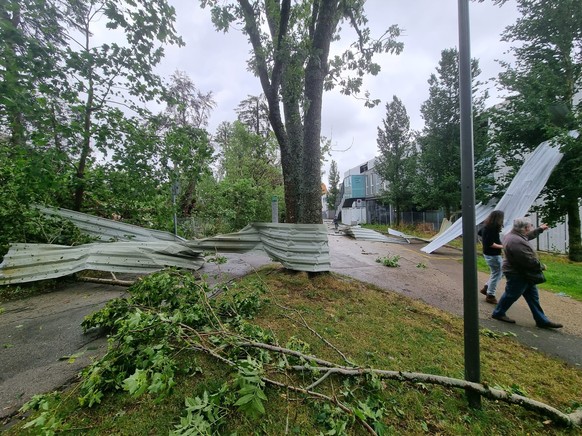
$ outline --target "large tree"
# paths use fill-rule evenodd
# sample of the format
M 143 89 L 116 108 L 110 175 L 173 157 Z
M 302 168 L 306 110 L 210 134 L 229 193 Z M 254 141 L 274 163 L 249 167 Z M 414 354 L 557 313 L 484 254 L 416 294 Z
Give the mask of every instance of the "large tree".
M 271 221 L 271 198 L 282 194 L 282 175 L 277 150 L 277 143 L 272 133 L 265 138 L 262 134 L 256 134 L 253 127 L 236 120 L 233 124 L 225 122 L 220 125 L 215 140 L 219 152 L 219 180 L 206 178 L 202 181 L 199 202 L 201 206 L 197 211 L 197 217 L 206 219 L 212 223 L 214 232 L 229 232 L 239 230 L 253 221 Z
M 403 208 L 412 205 L 412 184 L 415 177 L 414 170 L 415 152 L 409 118 L 405 106 L 397 96 L 393 96 L 393 101 L 386 104 L 386 115 L 382 127 L 378 127 L 377 145 L 380 153 L 375 164 L 376 170 L 381 178 L 388 183 L 383 193 L 385 200 L 394 206 L 396 214 L 396 225 L 400 225 L 400 214 Z
M 0 73 L 0 120 L 13 144 L 22 147 L 38 147 L 40 151 L 52 148 L 62 153 L 75 173 L 72 179 L 74 198 L 72 205 L 75 209 L 81 209 L 87 185 L 86 172 L 93 162 L 95 150 L 106 154 L 123 143 L 128 133 L 121 130 L 126 111 L 142 112 L 139 103 L 153 100 L 161 91 L 161 81 L 153 70 L 163 56 L 163 44 L 182 43 L 173 27 L 175 12 L 166 0 L 129 0 L 125 1 L 101 0 L 5 0 L 0 5 L 0 37 L 2 39 Z M 110 30 L 100 35 L 100 42 L 96 43 L 95 30 L 104 25 Z M 102 42 L 111 35 L 110 43 Z
M 505 70 L 499 75 L 499 83 L 508 93 L 507 100 L 494 111 L 495 141 L 499 153 L 507 165 L 517 170 L 527 153 L 547 139 L 557 137 L 564 156 L 550 178 L 542 194 L 545 202 L 540 209 L 544 220 L 551 224 L 568 219 L 569 245 L 569 256 L 571 260 L 582 261 L 580 202 L 582 195 L 582 139 L 575 140 L 564 136 L 568 129 L 582 131 L 582 3 L 578 0 L 561 0 L 556 2 L 545 0 L 518 0 L 517 5 L 521 16 L 514 25 L 507 27 L 502 38 L 515 44 L 511 50 L 515 57 L 514 63 L 504 63 Z
M 170 84 L 167 91 L 168 99 L 165 111 L 157 117 L 153 124 L 159 129 L 161 148 L 160 154 L 163 167 L 167 169 L 169 177 L 175 186 L 181 186 L 180 200 L 179 202 L 182 215 L 190 216 L 195 206 L 197 185 L 204 175 L 210 173 L 210 165 L 214 160 L 213 156 L 214 150 L 210 143 L 206 129 L 211 111 L 216 105 L 211 92 L 205 93 L 201 92 L 187 74 L 177 70 L 172 76 Z
M 418 139 L 419 148 L 418 175 L 415 180 L 414 195 L 415 200 L 422 208 L 443 208 L 447 219 L 460 208 L 461 202 L 460 126 L 460 120 L 458 51 L 454 49 L 446 49 L 441 52 L 441 59 L 437 68 L 437 74 L 432 73 L 429 79 L 429 98 L 421 105 L 421 112 L 425 125 Z M 487 126 L 484 122 L 484 102 L 487 94 L 479 90 L 479 84 L 475 79 L 480 73 L 477 60 L 472 60 L 471 65 L 473 81 L 473 113 L 475 160 L 478 164 L 476 168 L 476 185 L 478 189 L 475 196 L 480 200 L 483 196 L 481 190 L 490 184 L 491 167 L 482 163 L 491 161 L 483 157 L 486 153 Z
M 232 22 L 240 23 L 252 46 L 253 56 L 249 65 L 259 78 L 269 106 L 269 119 L 280 148 L 285 188 L 285 200 L 288 222 L 321 223 L 321 120 L 323 91 L 339 83 L 345 93 L 359 92 L 363 75 L 369 73 L 376 74 L 380 67 L 372 62 L 373 54 L 380 52 L 400 52 L 403 46 L 395 40 L 400 32 L 397 26 L 390 27 L 379 40 L 372 39 L 364 12 L 364 0 L 244 0 L 232 1 L 200 0 L 202 6 L 211 5 L 213 21 L 218 30 L 228 31 Z M 339 24 L 345 20 L 356 30 L 357 41 L 342 55 L 329 60 L 331 42 L 339 37 Z M 342 73 L 348 70 L 355 72 L 355 77 L 341 77 Z

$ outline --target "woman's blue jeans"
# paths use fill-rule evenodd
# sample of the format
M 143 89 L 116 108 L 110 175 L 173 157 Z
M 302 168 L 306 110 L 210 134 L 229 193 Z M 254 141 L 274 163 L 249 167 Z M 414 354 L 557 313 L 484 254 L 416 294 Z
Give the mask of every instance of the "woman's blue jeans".
M 496 291 L 496 287 L 502 276 L 502 255 L 497 255 L 493 256 L 483 254 L 485 260 L 489 267 L 491 272 L 490 277 L 488 283 L 487 294 L 495 297 Z
M 544 313 L 539 301 L 539 292 L 536 285 L 529 282 L 519 274 L 506 273 L 506 284 L 505 291 L 498 303 L 492 314 L 493 317 L 498 317 L 505 316 L 507 311 L 520 296 L 523 296 L 527 303 L 537 325 L 545 325 L 550 321 Z

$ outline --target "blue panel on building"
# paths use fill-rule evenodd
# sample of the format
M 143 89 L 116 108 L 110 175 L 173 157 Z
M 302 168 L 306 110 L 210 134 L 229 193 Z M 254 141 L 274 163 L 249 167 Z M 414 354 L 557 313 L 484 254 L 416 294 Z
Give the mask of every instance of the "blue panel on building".
M 366 196 L 366 176 L 362 175 L 355 175 L 351 177 L 352 187 L 351 197 L 354 198 L 360 197 L 363 198 Z

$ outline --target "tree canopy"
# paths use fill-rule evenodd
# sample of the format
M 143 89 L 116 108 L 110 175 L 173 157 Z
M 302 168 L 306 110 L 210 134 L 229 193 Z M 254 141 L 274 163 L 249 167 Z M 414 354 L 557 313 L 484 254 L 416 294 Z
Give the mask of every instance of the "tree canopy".
M 412 205 L 413 185 L 415 178 L 415 160 L 416 156 L 410 124 L 410 120 L 404 105 L 397 96 L 393 96 L 392 102 L 386 103 L 386 115 L 382 127 L 378 127 L 377 143 L 379 151 L 375 166 L 378 173 L 387 184 L 382 193 L 385 200 L 394 206 L 396 214 L 396 225 L 400 225 L 400 214 L 404 208 Z
M 200 0 L 201 5 L 211 7 L 214 24 L 218 30 L 228 31 L 232 22 L 241 25 L 252 47 L 252 57 L 249 62 L 249 68 L 258 76 L 269 107 L 269 120 L 280 148 L 285 190 L 286 218 L 287 222 L 321 223 L 321 120 L 323 91 L 339 85 L 345 94 L 359 93 L 364 74 L 377 74 L 381 67 L 372 61 L 374 55 L 381 52 L 400 53 L 403 45 L 396 40 L 400 33 L 398 26 L 392 26 L 378 39 L 372 38 L 364 11 L 364 0 L 303 0 L 299 1 L 247 0 L 230 1 Z M 339 24 L 346 21 L 356 31 L 356 41 L 342 54 L 330 59 L 330 48 L 333 41 L 339 39 Z M 348 71 L 353 75 L 343 76 Z
M 452 213 L 458 210 L 461 204 L 460 121 L 458 64 L 458 51 L 454 49 L 446 49 L 441 52 L 441 59 L 437 68 L 437 74 L 432 73 L 429 79 L 429 98 L 421 105 L 421 112 L 425 125 L 418 139 L 419 148 L 418 167 L 418 175 L 415 179 L 414 194 L 415 200 L 422 208 L 444 208 L 446 216 L 450 218 Z M 484 121 L 484 102 L 487 94 L 479 90 L 479 84 L 475 79 L 480 73 L 477 60 L 472 60 L 471 64 L 473 80 L 473 113 L 475 156 L 475 162 L 483 161 L 486 150 L 487 125 Z M 477 186 L 487 186 L 486 180 L 479 180 L 480 177 L 491 178 L 490 165 L 476 168 Z
M 518 0 L 517 4 L 521 17 L 504 31 L 503 39 L 514 44 L 511 50 L 515 57 L 515 63 L 503 63 L 505 70 L 499 75 L 499 83 L 508 93 L 506 101 L 493 112 L 494 140 L 498 152 L 508 166 L 516 171 L 527 153 L 544 141 L 556 136 L 564 156 L 550 178 L 542 194 L 545 203 L 539 208 L 545 221 L 552 225 L 567 216 L 569 235 L 569 255 L 572 260 L 582 261 L 582 247 L 580 229 L 580 200 L 582 196 L 582 139 L 575 140 L 564 135 L 570 130 L 582 130 L 582 2 L 575 0 L 563 0 L 559 2 L 551 2 L 543 0 Z

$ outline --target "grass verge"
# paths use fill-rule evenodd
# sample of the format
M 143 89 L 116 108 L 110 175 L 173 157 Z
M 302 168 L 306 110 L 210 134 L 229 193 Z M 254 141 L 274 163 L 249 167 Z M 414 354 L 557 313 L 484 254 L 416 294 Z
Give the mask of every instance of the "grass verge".
M 422 383 L 402 382 L 371 377 L 358 378 L 331 376 L 320 382 L 316 389 L 333 400 L 327 401 L 286 389 L 265 386 L 264 412 L 248 415 L 237 409 L 226 410 L 226 404 L 235 404 L 231 393 L 221 390 L 225 386 L 232 386 L 233 369 L 222 362 L 201 354 L 182 344 L 173 357 L 181 368 L 175 378 L 176 384 L 168 395 L 160 396 L 145 392 L 135 396 L 121 390 L 106 393 L 99 404 L 89 409 L 78 406 L 79 384 L 52 399 L 55 413 L 52 417 L 67 434 L 99 435 L 104 434 L 132 435 L 167 434 L 193 415 L 185 412 L 185 398 L 198 398 L 204 403 L 205 392 L 211 393 L 204 410 L 210 411 L 213 397 L 217 406 L 204 416 L 217 418 L 227 415 L 220 428 L 191 434 L 283 435 L 367 434 L 355 415 L 374 422 L 378 434 L 445 434 L 449 435 L 486 434 L 570 435 L 579 434 L 579 429 L 564 428 L 546 418 L 517 406 L 484 399 L 481 411 L 468 408 L 463 391 Z M 246 305 L 240 296 L 259 288 L 264 291 L 262 308 L 246 329 L 271 337 L 275 344 L 295 344 L 295 348 L 327 360 L 345 364 L 343 356 L 361 367 L 427 373 L 463 379 L 463 331 L 462 320 L 417 301 L 336 274 L 322 274 L 311 277 L 306 273 L 295 273 L 276 267 L 267 267 L 245 278 L 217 300 L 238 299 L 240 308 Z M 516 342 L 513 337 L 481 330 L 482 381 L 487 385 L 522 394 L 567 412 L 581 407 L 582 372 Z M 290 376 L 280 371 L 281 360 L 264 354 L 254 356 L 272 367 L 270 377 L 299 386 L 311 385 L 321 376 L 308 372 Z M 6 431 L 6 435 L 39 434 L 20 424 Z M 335 401 L 350 405 L 353 415 L 342 413 Z M 209 330 L 210 341 L 216 341 L 216 334 Z M 147 330 L 135 329 L 135 335 L 144 334 Z M 230 359 L 241 358 L 239 349 Z M 214 342 L 217 350 L 224 345 Z

